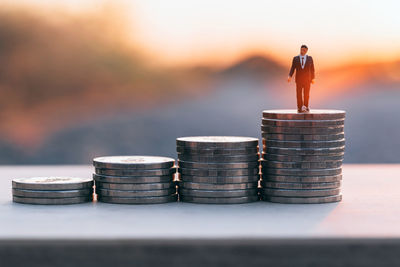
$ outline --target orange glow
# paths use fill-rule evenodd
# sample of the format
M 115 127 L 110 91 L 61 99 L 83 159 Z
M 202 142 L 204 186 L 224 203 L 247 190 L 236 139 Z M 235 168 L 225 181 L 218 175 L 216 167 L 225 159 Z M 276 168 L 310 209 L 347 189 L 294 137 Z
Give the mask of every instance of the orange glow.
M 375 1 L 364 2 L 340 0 L 330 3 L 315 0 L 295 1 L 286 0 L 278 1 L 266 1 L 256 0 L 252 2 L 223 0 L 217 1 L 208 0 L 200 1 L 171 0 L 167 1 L 151 0 L 124 0 L 110 1 L 80 0 L 62 1 L 40 0 L 20 0 L 19 4 L 50 11 L 61 10 L 73 13 L 91 13 L 101 10 L 117 10 L 125 21 L 126 33 L 124 37 L 133 40 L 135 45 L 152 58 L 153 63 L 171 66 L 206 65 L 225 66 L 249 54 L 269 55 L 286 65 L 293 55 L 297 55 L 300 44 L 305 43 L 310 47 L 309 53 L 315 57 L 319 68 L 329 68 L 359 61 L 369 63 L 391 61 L 400 58 L 400 18 L 397 13 L 397 1 L 386 1 L 384 5 Z M 311 16 L 304 16 L 301 11 L 306 7 Z M 8 0 L 15 6 L 14 1 Z

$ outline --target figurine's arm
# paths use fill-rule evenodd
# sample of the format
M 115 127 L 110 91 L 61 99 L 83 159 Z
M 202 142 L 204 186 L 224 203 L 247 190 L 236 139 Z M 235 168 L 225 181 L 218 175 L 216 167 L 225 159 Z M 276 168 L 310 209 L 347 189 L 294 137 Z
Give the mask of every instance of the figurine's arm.
M 311 61 L 311 80 L 313 84 L 315 81 L 315 72 L 314 63 L 312 57 L 310 57 Z
M 288 82 L 290 82 L 295 70 L 295 56 L 292 61 L 292 63 L 288 77 Z

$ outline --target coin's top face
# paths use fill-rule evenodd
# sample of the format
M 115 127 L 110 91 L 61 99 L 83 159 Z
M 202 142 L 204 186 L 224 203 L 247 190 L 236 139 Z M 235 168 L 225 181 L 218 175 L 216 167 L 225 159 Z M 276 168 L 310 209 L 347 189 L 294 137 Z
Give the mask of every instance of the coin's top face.
M 298 114 L 302 115 L 307 114 L 322 114 L 320 115 L 327 114 L 343 114 L 343 116 L 346 112 L 342 110 L 336 110 L 318 109 L 311 109 L 309 112 L 305 113 L 298 113 L 297 110 L 293 109 L 283 109 L 279 110 L 264 110 L 263 113 L 266 114 Z
M 148 164 L 169 163 L 173 163 L 175 160 L 171 158 L 166 157 L 150 156 L 105 156 L 107 157 L 102 157 L 94 158 L 93 161 L 97 163 L 108 163 L 127 164 Z
M 86 178 L 70 177 L 33 177 L 29 178 L 21 178 L 13 179 L 13 182 L 25 184 L 62 184 L 81 183 L 90 182 L 94 179 L 90 178 Z
M 258 142 L 257 138 L 248 137 L 230 136 L 194 136 L 192 137 L 183 137 L 177 138 L 177 141 L 186 142 L 195 142 L 214 143 L 229 143 L 250 142 Z

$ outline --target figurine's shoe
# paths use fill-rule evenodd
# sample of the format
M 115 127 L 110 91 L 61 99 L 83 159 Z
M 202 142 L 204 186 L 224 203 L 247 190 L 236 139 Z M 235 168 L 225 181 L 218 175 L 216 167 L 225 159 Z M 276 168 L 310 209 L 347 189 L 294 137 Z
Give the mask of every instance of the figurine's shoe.
M 298 113 L 302 113 L 302 109 L 298 108 L 297 111 Z
M 310 112 L 310 108 L 308 107 L 306 107 L 306 112 Z
M 303 112 L 307 112 L 307 107 L 305 106 L 303 106 L 301 110 Z

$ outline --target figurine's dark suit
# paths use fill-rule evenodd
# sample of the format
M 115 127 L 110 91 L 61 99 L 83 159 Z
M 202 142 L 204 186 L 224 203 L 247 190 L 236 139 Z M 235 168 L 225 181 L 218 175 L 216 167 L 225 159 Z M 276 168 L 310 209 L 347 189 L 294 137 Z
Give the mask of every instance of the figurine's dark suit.
M 293 76 L 295 69 L 296 71 L 295 79 L 296 85 L 297 105 L 298 109 L 301 109 L 303 105 L 307 107 L 309 106 L 309 97 L 310 87 L 311 81 L 315 78 L 315 74 L 314 63 L 312 57 L 305 55 L 306 59 L 305 60 L 304 66 L 302 69 L 302 64 L 299 56 L 295 56 L 293 59 L 292 64 L 289 74 L 290 78 Z M 304 102 L 303 99 L 303 90 L 304 92 Z

